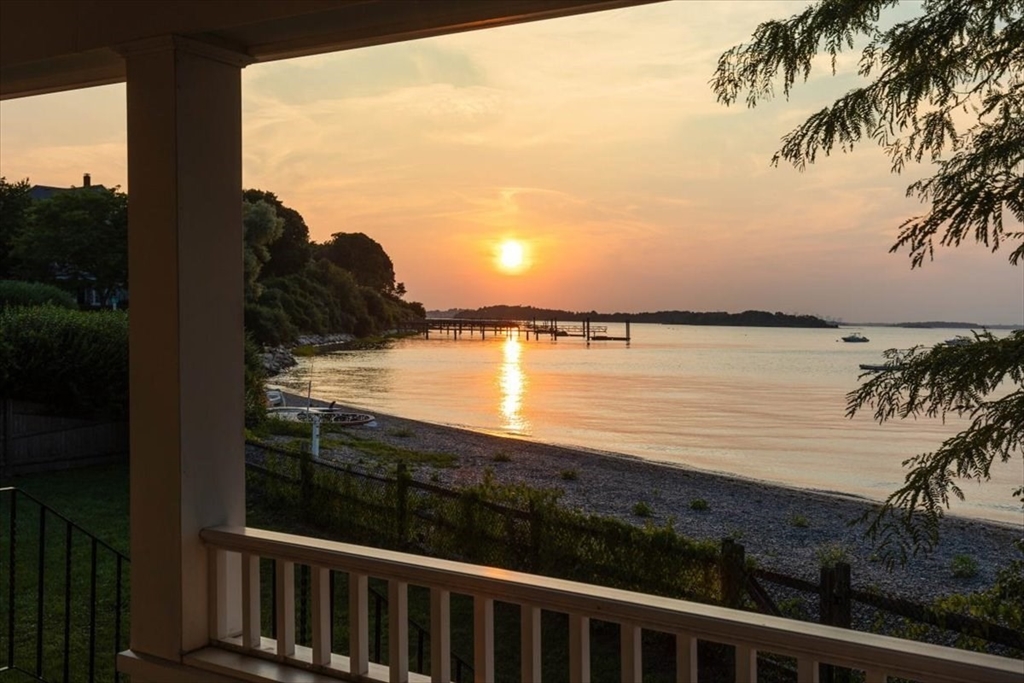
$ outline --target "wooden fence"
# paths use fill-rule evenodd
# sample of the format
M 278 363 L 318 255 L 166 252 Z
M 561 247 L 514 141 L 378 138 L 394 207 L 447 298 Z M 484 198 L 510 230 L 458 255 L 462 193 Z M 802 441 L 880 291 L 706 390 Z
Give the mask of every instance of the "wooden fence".
M 853 588 L 850 564 L 843 562 L 821 567 L 819 584 L 768 570 L 747 567 L 743 546 L 727 538 L 722 545 L 721 564 L 724 605 L 742 608 L 747 597 L 759 612 L 779 616 L 786 616 L 764 584 L 785 587 L 814 597 L 818 604 L 818 621 L 823 624 L 851 629 L 853 609 L 859 604 L 920 624 L 993 643 L 1019 651 L 1024 651 L 1024 634 L 1011 628 L 968 615 L 940 610 L 930 605 L 917 603 L 906 599 Z
M 10 399 L 0 399 L 0 477 L 4 478 L 77 466 L 115 462 L 125 457 L 128 451 L 128 424 L 124 421 L 108 421 L 48 414 L 43 405 Z
M 991 647 L 1024 651 L 1024 634 L 1006 626 L 904 599 L 853 588 L 850 566 L 842 561 L 820 570 L 820 583 L 753 567 L 747 563 L 743 546 L 731 539 L 724 539 L 717 554 L 718 560 L 702 597 L 681 593 L 671 580 L 659 581 L 655 566 L 665 561 L 677 574 L 687 565 L 703 566 L 707 558 L 681 558 L 667 546 L 653 555 L 642 553 L 636 539 L 618 536 L 618 526 L 563 519 L 480 499 L 476 494 L 413 480 L 400 465 L 396 476 L 382 476 L 340 467 L 258 442 L 248 442 L 265 456 L 273 452 L 302 466 L 271 472 L 265 463 L 247 459 L 248 471 L 268 475 L 302 488 L 303 508 L 322 516 L 325 506 L 309 507 L 317 486 L 327 486 L 330 499 L 340 500 L 353 495 L 354 506 L 344 518 L 349 532 L 361 515 L 373 524 L 366 537 L 378 543 L 386 535 L 398 549 L 409 549 L 408 540 L 423 533 L 411 531 L 417 517 L 431 526 L 445 525 L 441 511 L 446 504 L 458 504 L 473 522 L 472 528 L 460 527 L 456 532 L 458 559 L 567 578 L 633 589 L 626 576 L 636 573 L 636 566 L 623 560 L 614 550 L 643 557 L 643 592 L 707 601 L 709 594 L 718 593 L 717 601 L 724 606 L 758 611 L 769 615 L 812 620 L 845 628 L 872 628 L 863 615 L 869 611 L 875 619 L 906 620 L 902 624 L 934 628 L 951 635 L 981 639 Z M 817 614 L 791 615 L 780 609 L 778 594 L 782 588 L 817 608 Z M 496 556 L 471 551 L 486 543 L 504 549 L 517 559 L 509 564 Z M 588 555 L 585 562 L 567 552 L 581 543 L 585 547 L 600 546 L 601 552 Z M 587 576 L 559 574 L 573 565 L 588 570 Z M 320 475 L 325 473 L 340 473 L 347 487 Z M 831 669 L 823 668 L 821 680 L 838 680 Z M 444 549 L 430 543 L 429 554 L 445 555 Z M 538 550 L 538 536 L 555 543 L 544 543 L 547 551 Z M 365 497 L 369 489 L 380 489 L 373 502 Z M 561 548 L 565 553 L 552 557 L 550 546 Z M 525 525 L 525 532 L 515 533 L 515 522 Z M 434 542 L 441 536 L 428 532 L 425 537 Z M 416 497 L 422 498 L 420 507 L 412 504 Z M 344 539 L 364 543 L 364 538 Z

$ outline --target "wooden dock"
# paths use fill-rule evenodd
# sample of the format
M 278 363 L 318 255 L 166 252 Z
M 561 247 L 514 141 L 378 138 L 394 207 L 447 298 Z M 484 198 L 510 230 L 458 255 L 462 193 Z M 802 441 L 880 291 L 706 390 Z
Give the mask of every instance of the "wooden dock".
M 555 341 L 562 337 L 584 339 L 588 345 L 592 342 L 603 341 L 622 341 L 629 345 L 631 338 L 629 320 L 625 321 L 625 336 L 608 335 L 608 325 L 592 325 L 589 319 L 579 322 L 560 323 L 556 321 L 531 321 L 488 319 L 427 318 L 420 320 L 408 320 L 399 322 L 396 326 L 397 332 L 422 334 L 428 340 L 433 332 L 436 337 L 454 339 L 468 338 L 521 337 L 525 336 L 526 340 L 546 338 Z

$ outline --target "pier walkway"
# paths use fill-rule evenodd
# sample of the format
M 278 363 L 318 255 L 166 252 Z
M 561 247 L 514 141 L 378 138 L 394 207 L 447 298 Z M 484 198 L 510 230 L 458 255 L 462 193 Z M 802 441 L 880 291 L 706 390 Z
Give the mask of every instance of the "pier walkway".
M 629 320 L 624 321 L 625 329 L 624 337 L 608 335 L 608 325 L 594 325 L 588 320 L 566 323 L 560 323 L 556 321 L 527 321 L 491 319 L 427 318 L 419 320 L 408 320 L 397 323 L 396 328 L 398 332 L 421 334 L 429 340 L 431 333 L 448 338 L 459 339 L 463 337 L 485 339 L 489 336 L 494 337 L 522 337 L 538 340 L 544 337 L 554 340 L 564 337 L 583 338 L 588 344 L 593 341 L 623 341 L 629 344 L 631 337 Z

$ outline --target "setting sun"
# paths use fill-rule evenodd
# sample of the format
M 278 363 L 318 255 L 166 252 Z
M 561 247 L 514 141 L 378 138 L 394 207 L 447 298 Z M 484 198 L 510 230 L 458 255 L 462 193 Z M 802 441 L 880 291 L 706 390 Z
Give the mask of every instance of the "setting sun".
M 499 245 L 497 257 L 497 263 L 500 268 L 507 272 L 517 272 L 523 269 L 526 265 L 526 258 L 524 246 L 521 242 L 514 240 L 506 240 Z

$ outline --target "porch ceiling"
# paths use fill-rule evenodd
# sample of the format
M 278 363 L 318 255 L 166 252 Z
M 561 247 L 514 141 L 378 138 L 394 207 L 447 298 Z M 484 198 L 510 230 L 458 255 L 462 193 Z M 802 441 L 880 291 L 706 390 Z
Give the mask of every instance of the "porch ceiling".
M 125 81 L 125 67 L 118 46 L 165 35 L 179 35 L 237 51 L 258 62 L 287 58 L 641 4 L 658 0 L 328 0 L 190 0 L 137 2 L 127 3 L 122 0 L 3 0 L 0 4 L 0 99 L 10 98 Z

